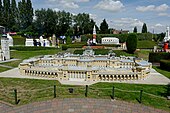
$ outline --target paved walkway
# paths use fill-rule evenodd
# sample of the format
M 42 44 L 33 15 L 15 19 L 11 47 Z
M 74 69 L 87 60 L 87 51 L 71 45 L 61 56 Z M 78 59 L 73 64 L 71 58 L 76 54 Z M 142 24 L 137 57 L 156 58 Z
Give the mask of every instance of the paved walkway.
M 11 61 L 21 60 L 19 59 L 9 59 L 11 60 L 0 61 L 0 63 L 13 62 Z
M 162 85 L 166 85 L 170 83 L 170 79 L 169 79 L 156 71 L 153 69 L 152 68 L 150 75 L 149 73 L 148 77 L 143 80 L 136 80 L 120 81 L 113 81 L 113 83 L 126 83 L 141 84 L 149 84 Z M 52 80 L 56 80 L 52 78 L 46 78 L 31 76 L 26 76 L 20 75 L 18 68 L 14 68 L 16 69 L 13 69 L 0 73 L 0 77 L 13 78 L 20 78 L 35 79 L 39 79 Z M 90 85 L 96 83 L 96 82 L 78 81 L 60 81 L 61 84 L 77 85 Z
M 4 65 L 0 64 L 0 67 L 3 67 L 13 69 L 15 67 Z
M 167 113 L 169 112 L 153 108 L 139 104 L 130 103 L 122 101 L 105 99 L 91 99 L 85 98 L 83 99 L 74 98 L 70 99 L 56 99 L 47 101 L 37 102 L 26 105 L 19 106 L 13 107 L 8 106 L 0 103 L 0 112 L 3 113 Z

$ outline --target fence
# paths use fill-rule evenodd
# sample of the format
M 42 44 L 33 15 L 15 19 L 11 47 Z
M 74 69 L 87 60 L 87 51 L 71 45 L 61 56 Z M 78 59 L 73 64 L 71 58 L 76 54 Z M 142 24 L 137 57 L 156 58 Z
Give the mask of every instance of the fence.
M 45 100 L 55 98 L 82 98 L 86 97 L 93 98 L 109 98 L 114 99 L 119 98 L 125 100 L 134 100 L 139 102 L 140 103 L 147 100 L 148 98 L 150 99 L 154 98 L 167 100 L 166 99 L 165 97 L 164 97 L 149 93 L 146 92 L 142 90 L 135 91 L 122 89 L 114 87 L 115 86 L 108 88 L 100 88 L 88 86 L 57 86 L 55 85 L 50 87 L 39 89 L 21 90 L 20 89 L 8 90 L 0 90 L 1 94 L 0 95 L 4 98 L 0 98 L 1 99 L 7 102 L 9 102 L 15 104 L 19 104 L 20 102 L 23 104 L 30 102 L 42 100 Z

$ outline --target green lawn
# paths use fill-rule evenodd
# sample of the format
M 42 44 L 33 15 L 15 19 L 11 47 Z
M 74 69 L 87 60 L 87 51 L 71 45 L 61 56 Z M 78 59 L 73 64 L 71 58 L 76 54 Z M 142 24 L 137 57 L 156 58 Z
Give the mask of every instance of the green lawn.
M 20 99 L 20 101 L 19 105 L 25 104 L 37 101 L 52 99 L 53 97 L 53 86 L 55 85 L 57 86 L 56 90 L 57 94 L 57 98 L 85 98 L 85 86 L 80 86 L 62 85 L 58 82 L 56 81 L 42 80 L 20 79 L 4 78 L 0 78 L 0 89 L 1 91 L 0 96 L 0 100 L 14 104 L 14 89 L 17 89 L 18 93 L 18 99 Z M 96 98 L 109 99 L 111 98 L 112 90 L 113 85 L 115 88 L 115 98 L 119 100 L 123 100 L 135 103 L 139 103 L 138 102 L 140 91 L 142 88 L 144 92 L 149 93 L 154 95 L 156 96 L 151 96 L 144 93 L 143 92 L 142 104 L 170 111 L 170 102 L 166 98 L 168 86 L 156 85 L 146 85 L 128 84 L 108 83 L 99 83 L 89 86 L 88 93 L 88 98 Z M 74 89 L 74 93 L 71 95 L 68 91 L 69 87 Z M 127 92 L 123 90 L 128 90 L 128 92 Z M 133 91 L 137 91 L 138 92 L 133 92 Z M 124 91 L 120 91 L 120 89 L 122 90 Z M 159 97 L 154 97 L 157 96 Z
M 61 49 L 51 48 L 47 49 L 49 48 L 40 48 L 40 50 L 34 48 L 37 48 L 35 47 L 21 47 L 25 49 L 22 50 L 27 49 L 31 48 L 30 49 L 30 51 L 26 50 L 25 51 L 19 50 L 13 51 L 12 50 L 10 54 L 12 59 L 19 59 L 21 60 L 11 61 L 13 62 L 1 63 L 1 64 L 13 67 L 18 67 L 19 63 L 20 63 L 25 59 L 26 59 L 37 56 L 42 55 L 48 55 L 52 54 L 50 55 L 56 54 L 61 51 Z M 6 71 L 10 69 L 7 68 L 2 68 L 2 70 L 0 66 L 0 72 Z M 13 48 L 15 48 L 14 46 Z M 19 48 L 18 46 L 17 48 Z
M 3 72 L 9 70 L 9 68 L 1 67 L 0 65 L 0 72 Z
M 155 47 L 153 46 L 158 46 L 156 42 L 152 41 L 145 40 L 141 41 L 138 41 L 137 46 L 138 49 L 153 49 Z
M 170 79 L 170 72 L 165 70 L 160 69 L 160 67 L 153 66 L 154 69 L 165 76 Z

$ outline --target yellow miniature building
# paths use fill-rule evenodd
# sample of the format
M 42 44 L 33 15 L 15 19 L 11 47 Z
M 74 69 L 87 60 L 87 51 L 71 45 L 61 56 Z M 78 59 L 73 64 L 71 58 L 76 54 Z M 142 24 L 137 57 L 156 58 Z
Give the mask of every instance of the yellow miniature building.
M 90 81 L 116 81 L 133 80 L 144 79 L 150 72 L 151 67 L 152 69 L 152 64 L 148 62 L 141 59 L 137 59 L 134 57 L 124 57 L 126 56 L 116 57 L 116 56 L 112 54 L 104 55 L 94 55 L 94 51 L 89 47 L 83 52 L 83 55 L 73 54 L 67 53 L 63 54 L 51 55 L 47 55 L 43 57 L 35 58 L 23 61 L 23 63 L 20 63 L 19 68 L 21 74 L 24 75 L 52 78 L 59 80 L 63 80 Z

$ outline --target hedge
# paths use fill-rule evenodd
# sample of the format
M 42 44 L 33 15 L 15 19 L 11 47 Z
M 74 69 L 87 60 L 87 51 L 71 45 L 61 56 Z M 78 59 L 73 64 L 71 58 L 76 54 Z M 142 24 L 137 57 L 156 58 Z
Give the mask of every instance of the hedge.
M 10 47 L 11 50 L 26 51 L 33 51 L 46 50 L 52 50 L 53 48 L 53 50 L 57 48 L 51 47 L 42 47 L 36 46 L 38 47 L 32 46 L 33 47 L 27 46 L 13 46 L 15 47 Z
M 67 50 L 69 48 L 81 48 L 87 44 L 83 43 L 76 43 L 74 44 L 67 44 L 69 45 L 66 44 L 62 45 L 62 50 Z
M 170 60 L 160 60 L 160 68 L 164 70 L 170 71 Z
M 155 53 L 151 52 L 150 54 L 149 52 L 149 62 L 160 62 L 160 60 L 165 60 L 170 59 L 170 53 L 161 52 Z
M 97 46 L 101 46 L 110 47 L 121 47 L 121 45 L 111 44 L 97 44 Z

